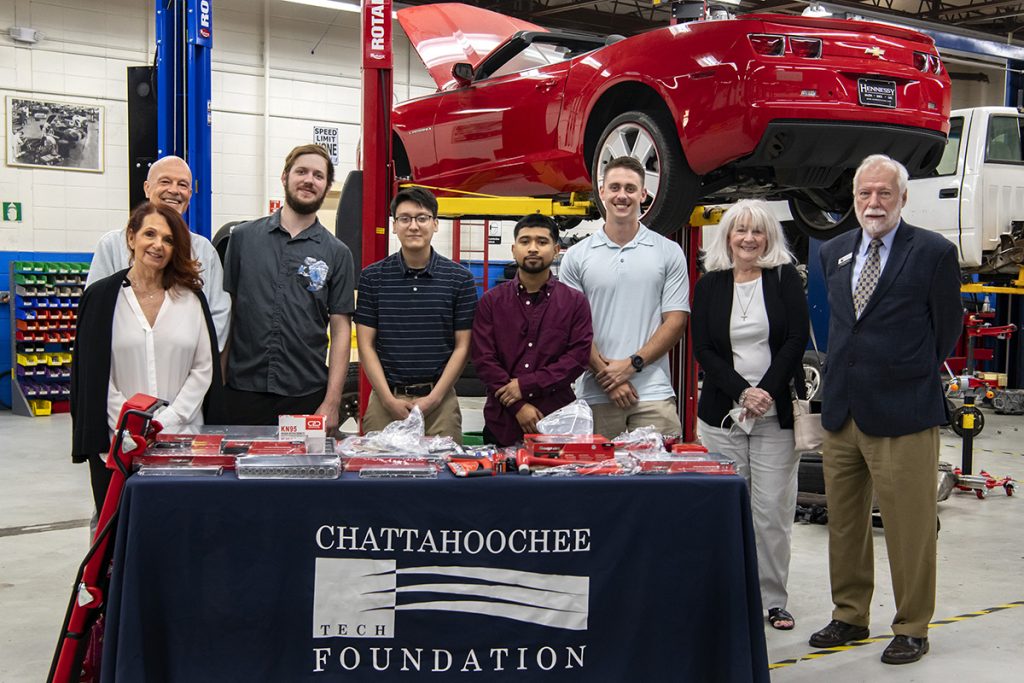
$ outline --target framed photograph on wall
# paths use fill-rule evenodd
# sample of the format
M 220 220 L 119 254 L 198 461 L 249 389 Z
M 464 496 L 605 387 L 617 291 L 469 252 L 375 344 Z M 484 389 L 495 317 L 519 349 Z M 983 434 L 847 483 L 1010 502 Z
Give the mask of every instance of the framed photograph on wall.
M 7 140 L 6 163 L 10 166 L 94 172 L 103 173 L 104 127 L 104 111 L 103 106 L 65 102 L 45 101 L 19 96 L 7 96 Z

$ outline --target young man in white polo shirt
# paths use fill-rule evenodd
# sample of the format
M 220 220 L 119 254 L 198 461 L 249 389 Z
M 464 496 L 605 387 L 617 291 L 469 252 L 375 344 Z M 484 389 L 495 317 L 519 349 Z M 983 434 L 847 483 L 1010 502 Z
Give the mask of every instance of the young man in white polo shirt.
M 589 367 L 577 387 L 577 396 L 588 402 L 594 413 L 594 431 L 611 438 L 627 430 L 652 424 L 664 435 L 681 435 L 681 426 L 670 377 L 668 352 L 684 334 L 689 309 L 689 288 L 686 259 L 680 246 L 639 223 L 640 206 L 646 198 L 643 167 L 632 157 L 619 157 L 608 162 L 599 196 L 605 207 L 606 221 L 604 227 L 568 250 L 560 265 L 559 280 L 584 293 L 591 305 L 594 335 Z

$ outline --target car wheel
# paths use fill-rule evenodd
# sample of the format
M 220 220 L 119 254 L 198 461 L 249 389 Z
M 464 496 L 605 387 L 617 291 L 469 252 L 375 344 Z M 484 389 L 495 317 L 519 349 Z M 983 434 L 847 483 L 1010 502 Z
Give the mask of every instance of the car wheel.
M 343 424 L 348 418 L 354 418 L 358 423 L 359 415 L 359 365 L 356 361 L 349 365 L 346 378 L 344 383 L 341 403 L 339 411 L 339 424 Z
M 803 367 L 805 379 L 805 383 L 806 395 L 808 400 L 821 400 L 821 394 L 823 386 L 823 380 L 822 365 L 825 359 L 825 354 L 818 353 L 812 350 L 804 352 L 803 359 Z
M 830 208 L 821 207 L 807 196 L 789 198 L 789 206 L 794 222 L 799 230 L 809 237 L 820 240 L 828 240 L 852 229 L 859 228 L 859 223 L 851 200 L 849 206 L 840 204 Z
M 699 180 L 689 167 L 683 155 L 674 124 L 668 116 L 657 112 L 651 113 L 632 111 L 616 116 L 605 128 L 601 136 L 593 162 L 592 175 L 595 197 L 601 216 L 606 213 L 597 193 L 603 181 L 605 165 L 614 158 L 628 156 L 635 158 L 645 168 L 645 186 L 648 196 L 641 208 L 640 219 L 645 226 L 661 234 L 671 234 L 685 226 L 698 197 Z

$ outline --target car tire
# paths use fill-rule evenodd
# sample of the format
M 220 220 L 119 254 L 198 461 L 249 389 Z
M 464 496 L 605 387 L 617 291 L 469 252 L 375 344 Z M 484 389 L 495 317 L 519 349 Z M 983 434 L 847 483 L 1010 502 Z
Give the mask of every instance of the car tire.
M 817 352 L 813 350 L 804 351 L 803 360 L 803 367 L 805 378 L 805 383 L 808 400 L 816 400 L 820 401 L 823 389 L 823 377 L 822 366 L 825 360 L 825 354 Z
M 820 207 L 808 198 L 804 197 L 791 197 L 788 202 L 793 221 L 798 229 L 808 237 L 823 241 L 831 239 L 848 231 L 860 227 L 852 202 L 847 206 L 837 206 L 836 210 L 827 210 Z
M 668 115 L 660 112 L 629 111 L 612 119 L 601 134 L 595 153 L 592 168 L 594 195 L 598 210 L 604 216 L 604 207 L 599 198 L 599 188 L 603 180 L 605 166 L 612 158 L 627 155 L 637 159 L 645 168 L 645 185 L 648 191 L 648 199 L 641 208 L 640 220 L 648 228 L 664 235 L 671 234 L 686 226 L 699 196 L 699 180 L 685 160 L 674 124 Z
M 342 398 L 339 410 L 339 424 L 343 424 L 348 418 L 354 418 L 358 423 L 359 417 L 359 365 L 356 361 L 349 364 L 343 388 Z
M 222 265 L 225 259 L 229 241 L 234 227 L 246 221 L 232 221 L 223 225 L 214 235 L 211 242 L 218 254 Z

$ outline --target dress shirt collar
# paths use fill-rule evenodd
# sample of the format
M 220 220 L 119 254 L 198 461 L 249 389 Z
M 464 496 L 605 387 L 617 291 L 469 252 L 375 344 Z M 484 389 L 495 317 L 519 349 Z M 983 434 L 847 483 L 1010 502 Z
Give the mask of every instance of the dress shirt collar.
M 897 232 L 902 224 L 902 219 L 893 230 L 889 231 L 886 235 L 881 238 L 882 246 L 879 255 L 891 253 L 892 246 Z M 860 243 L 858 249 L 858 258 L 862 259 L 866 257 L 867 251 L 873 238 L 869 235 L 867 231 L 862 228 L 861 232 Z
M 521 283 L 518 271 L 513 280 L 513 284 L 515 291 L 518 295 L 530 295 L 525 286 Z M 555 276 L 550 273 L 548 279 L 543 284 L 538 291 L 546 293 L 546 296 L 550 296 L 553 285 L 556 280 Z

